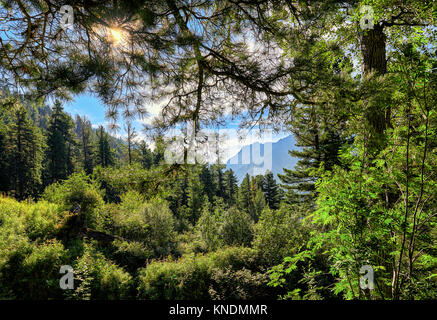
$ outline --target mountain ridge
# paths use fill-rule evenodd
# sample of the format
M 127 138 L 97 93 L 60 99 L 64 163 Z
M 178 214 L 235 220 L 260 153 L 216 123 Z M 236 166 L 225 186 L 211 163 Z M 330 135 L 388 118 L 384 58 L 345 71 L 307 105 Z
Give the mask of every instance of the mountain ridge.
M 247 172 L 251 176 L 262 174 L 269 170 L 273 173 L 276 180 L 279 181 L 278 174 L 283 174 L 283 168 L 293 169 L 297 161 L 297 159 L 290 156 L 287 151 L 297 149 L 293 135 L 289 135 L 289 136 L 282 138 L 275 142 L 260 143 L 256 142 L 242 147 L 239 152 L 229 159 L 226 163 L 226 169 L 232 169 L 237 177 L 240 184 Z M 267 157 L 271 149 L 271 158 Z

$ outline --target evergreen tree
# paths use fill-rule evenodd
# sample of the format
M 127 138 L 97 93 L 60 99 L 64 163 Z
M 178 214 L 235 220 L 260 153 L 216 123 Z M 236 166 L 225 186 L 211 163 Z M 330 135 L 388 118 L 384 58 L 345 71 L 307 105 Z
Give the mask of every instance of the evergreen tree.
M 207 196 L 205 194 L 201 215 L 196 226 L 196 228 L 204 245 L 206 249 L 212 251 L 217 249 L 220 245 L 219 232 L 221 213 L 221 211 L 217 209 L 213 209 L 209 201 Z
M 57 181 L 66 179 L 71 174 L 74 172 L 73 156 L 73 150 L 75 143 L 72 129 L 73 127 L 73 123 L 71 117 L 63 111 L 63 107 L 59 101 L 56 101 L 51 116 L 50 115 L 47 131 L 47 147 L 45 155 L 46 163 L 45 184 L 50 184 Z
M 135 144 L 135 139 L 137 136 L 137 134 L 135 129 L 132 125 L 131 121 L 129 119 L 126 124 L 125 129 L 127 133 L 127 139 L 126 137 L 128 152 L 128 162 L 130 166 L 132 163 L 132 150 Z
M 103 126 L 99 126 L 97 133 L 96 160 L 96 164 L 101 166 L 103 167 L 107 167 L 113 165 L 115 161 L 113 151 L 110 144 L 110 139 L 109 134 L 105 132 Z
M 249 214 L 252 217 L 253 221 L 257 222 L 259 218 L 259 217 L 266 206 L 266 202 L 264 193 L 257 183 L 255 178 L 253 176 L 250 183 L 251 204 Z
M 212 202 L 216 193 L 216 187 L 214 178 L 214 174 L 211 167 L 207 165 L 202 165 L 201 167 L 201 171 L 199 177 L 204 187 L 204 191 L 207 196 L 209 201 Z
M 153 154 L 152 152 L 147 145 L 145 141 L 141 141 L 139 144 L 138 149 L 138 160 L 141 164 L 141 165 L 144 169 L 148 169 L 152 166 L 153 162 Z
M 300 114 L 293 123 L 296 142 L 296 146 L 303 148 L 300 150 L 293 150 L 289 151 L 290 156 L 295 157 L 299 159 L 293 169 L 283 168 L 284 174 L 277 174 L 282 183 L 286 191 L 285 196 L 285 201 L 290 204 L 304 202 L 308 204 L 313 204 L 315 197 L 315 183 L 318 177 L 315 175 L 314 170 L 319 168 L 322 162 L 325 170 L 331 170 L 334 165 L 341 165 L 338 155 L 340 149 L 348 140 L 341 137 L 341 130 L 337 132 L 333 131 L 334 127 L 327 129 L 321 129 L 315 126 L 311 126 L 310 124 L 320 120 L 320 115 L 310 114 L 305 111 L 305 114 Z
M 251 207 L 252 203 L 251 198 L 250 181 L 250 177 L 249 174 L 246 174 L 240 186 L 238 191 L 237 206 L 240 210 L 248 212 L 251 211 Z
M 79 141 L 79 146 L 81 151 L 81 155 L 82 165 L 86 174 L 91 174 L 93 170 L 93 132 L 92 128 L 91 123 L 85 116 L 81 117 L 76 115 L 76 133 L 78 137 Z
M 14 111 L 12 119 L 14 120 L 10 126 L 8 143 L 9 147 L 9 154 L 8 158 L 10 179 L 11 183 L 10 188 L 14 190 L 17 198 L 21 200 L 27 197 L 35 195 L 41 183 L 42 153 L 42 136 L 38 128 L 34 126 L 32 122 L 28 119 L 28 112 L 21 106 Z
M 156 165 L 162 164 L 163 160 L 164 162 L 165 157 L 164 157 L 166 145 L 164 140 L 162 136 L 157 136 L 155 139 L 155 147 L 153 151 L 153 164 Z
M 7 126 L 0 121 L 0 192 L 5 192 L 9 190 L 10 180 L 10 175 L 8 172 L 9 168 L 9 164 L 8 160 L 9 156 L 7 140 L 8 133 Z
M 270 209 L 278 209 L 281 199 L 281 194 L 279 185 L 277 184 L 272 172 L 268 171 L 267 171 L 262 180 L 261 185 L 262 190 L 264 193 L 266 202 L 268 205 Z
M 256 222 L 259 216 L 266 205 L 265 201 L 265 197 L 263 192 L 256 181 L 254 177 L 251 178 L 247 173 L 242 182 L 238 191 L 238 195 L 237 206 L 241 211 L 248 213 L 251 218 Z
M 199 169 L 194 166 L 188 175 L 187 198 L 187 206 L 189 214 L 189 220 L 194 226 L 200 215 L 203 202 L 204 198 L 204 188 L 202 183 L 199 178 Z
M 229 169 L 229 170 L 225 171 L 224 175 L 225 187 L 225 198 L 228 204 L 231 206 L 235 203 L 237 198 L 238 192 L 238 181 L 236 176 L 233 170 Z
M 225 184 L 223 171 L 224 165 L 220 164 L 215 164 L 211 167 L 213 168 L 215 184 L 216 188 L 216 195 L 217 197 L 226 198 L 226 188 Z

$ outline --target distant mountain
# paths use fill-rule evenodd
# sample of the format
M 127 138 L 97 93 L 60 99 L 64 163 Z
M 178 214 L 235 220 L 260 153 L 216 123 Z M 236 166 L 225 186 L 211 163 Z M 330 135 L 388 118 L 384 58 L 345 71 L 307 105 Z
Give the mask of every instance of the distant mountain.
M 296 149 L 294 139 L 292 135 L 291 135 L 276 141 L 278 142 L 261 144 L 257 142 L 249 145 L 243 146 L 238 153 L 227 161 L 226 165 L 226 169 L 232 169 L 235 173 L 240 184 L 246 174 L 247 173 L 252 176 L 263 174 L 268 170 L 272 171 L 276 180 L 280 181 L 276 174 L 283 173 L 283 168 L 293 169 L 297 161 L 297 159 L 290 156 L 288 152 L 290 150 Z

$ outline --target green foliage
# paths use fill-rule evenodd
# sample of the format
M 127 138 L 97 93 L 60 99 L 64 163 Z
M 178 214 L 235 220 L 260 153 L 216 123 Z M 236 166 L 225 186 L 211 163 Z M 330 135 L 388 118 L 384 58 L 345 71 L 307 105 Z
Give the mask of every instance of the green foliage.
M 268 171 L 267 171 L 265 175 L 263 177 L 261 183 L 261 188 L 265 195 L 265 200 L 270 209 L 274 209 L 272 210 L 278 209 L 281 201 L 281 191 L 275 180 L 272 172 Z
M 47 187 L 43 195 L 43 199 L 61 205 L 64 211 L 70 211 L 74 205 L 80 204 L 80 213 L 85 217 L 86 225 L 94 228 L 103 222 L 98 209 L 103 206 L 103 201 L 101 192 L 96 182 L 92 180 L 82 172 L 73 174 L 66 180 L 60 183 L 53 184 Z
M 46 141 L 47 147 L 45 157 L 45 161 L 46 171 L 44 175 L 46 181 L 45 185 L 58 181 L 66 179 L 74 171 L 73 158 L 73 149 L 75 142 L 73 132 L 73 122 L 70 116 L 63 111 L 63 107 L 59 101 L 56 101 L 53 109 L 53 113 L 50 116 L 47 131 L 47 137 Z
M 93 245 L 86 245 L 84 253 L 79 259 L 74 262 L 73 267 L 75 271 L 75 289 L 71 292 L 67 291 L 67 298 L 73 299 L 114 300 L 127 299 L 131 297 L 132 291 L 133 280 L 131 275 L 115 264 L 105 258 L 102 253 L 97 250 Z
M 104 130 L 103 126 L 100 126 L 97 131 L 97 139 L 95 148 L 96 158 L 96 165 L 100 165 L 104 168 L 113 165 L 115 162 L 114 151 L 111 147 L 111 143 L 109 135 Z
M 12 115 L 12 122 L 9 127 L 7 144 L 8 150 L 6 157 L 8 163 L 9 183 L 10 189 L 15 191 L 15 194 L 18 199 L 25 199 L 26 197 L 35 196 L 41 183 L 42 139 L 40 131 L 28 118 L 28 113 L 22 105 L 18 105 Z
M 185 256 L 177 261 L 171 261 L 153 262 L 140 272 L 139 278 L 138 297 L 142 299 L 188 299 L 235 298 L 247 298 L 252 299 L 266 296 L 261 287 L 265 280 L 257 265 L 257 255 L 255 251 L 249 248 L 231 247 L 204 255 L 193 255 Z M 232 292 L 227 285 L 230 279 L 239 279 L 233 283 L 233 288 L 238 288 L 238 292 Z M 228 276 L 223 276 L 223 271 Z M 246 286 L 242 284 L 250 284 Z
M 173 215 L 165 201 L 159 199 L 155 199 L 145 202 L 139 193 L 132 191 L 125 194 L 122 198 L 119 210 L 113 218 L 115 232 L 124 238 L 142 243 L 152 252 L 154 257 L 164 257 L 174 251 L 174 240 L 175 236 L 174 225 L 175 223 Z
M 209 200 L 205 199 L 203 208 L 202 213 L 196 226 L 196 228 L 204 245 L 206 250 L 215 250 L 221 245 L 221 240 L 219 235 L 219 231 L 220 225 L 223 220 L 223 212 L 219 209 L 212 210 Z
M 253 238 L 253 222 L 250 217 L 248 213 L 244 212 L 233 207 L 227 210 L 226 210 L 222 218 L 222 222 L 219 227 L 218 233 L 220 238 L 223 245 L 228 246 L 250 246 Z
M 284 205 L 280 210 L 272 210 L 268 208 L 264 209 L 257 224 L 255 226 L 255 232 L 253 246 L 270 265 L 278 264 L 286 257 L 299 251 L 300 248 L 308 238 L 309 229 L 303 225 L 302 218 L 298 208 Z

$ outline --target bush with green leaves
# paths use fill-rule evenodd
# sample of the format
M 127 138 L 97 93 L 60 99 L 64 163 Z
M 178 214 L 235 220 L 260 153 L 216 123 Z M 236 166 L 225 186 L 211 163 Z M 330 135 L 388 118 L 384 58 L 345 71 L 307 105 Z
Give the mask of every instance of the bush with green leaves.
M 245 269 L 237 270 L 214 268 L 211 273 L 211 283 L 209 289 L 209 295 L 211 299 L 217 300 L 242 299 L 240 300 L 261 299 L 270 299 L 276 296 L 276 290 L 268 287 L 269 277 L 267 273 L 253 272 L 251 270 Z
M 218 270 L 222 270 L 232 278 L 239 279 L 239 284 L 235 284 L 239 289 L 238 298 L 255 298 L 266 297 L 262 294 L 256 295 L 262 292 L 261 288 L 268 283 L 263 275 L 265 271 L 260 263 L 257 252 L 253 249 L 241 247 L 230 247 L 207 254 L 186 255 L 176 261 L 172 260 L 153 262 L 139 272 L 138 298 L 143 299 L 208 299 L 220 297 L 235 298 L 228 290 L 229 277 L 220 276 Z M 243 283 L 249 284 L 246 292 Z
M 22 239 L 16 242 L 14 248 L 9 248 L 7 257 L 2 258 L 2 262 L 0 266 L 0 297 L 4 299 L 53 299 L 62 297 L 62 291 L 59 286 L 59 281 L 60 277 L 59 272 L 61 266 L 68 263 L 68 256 L 63 244 L 56 240 L 49 240 L 40 244 L 30 243 Z
M 268 208 L 264 209 L 257 224 L 255 226 L 255 234 L 253 243 L 253 247 L 259 251 L 268 264 L 272 265 L 282 262 L 283 258 L 288 256 L 294 254 L 307 238 L 309 231 L 301 224 L 303 223 L 298 208 L 286 205 L 277 210 L 272 210 Z
M 85 244 L 84 254 L 73 263 L 73 267 L 75 276 L 75 287 L 73 292 L 67 291 L 65 294 L 67 299 L 77 299 L 82 300 L 86 299 L 99 300 L 113 300 L 128 299 L 132 297 L 133 291 L 133 279 L 130 274 L 107 258 L 99 251 L 95 245 L 91 244 Z
M 221 240 L 219 234 L 219 228 L 223 218 L 223 209 L 219 207 L 213 208 L 207 199 L 203 206 L 201 215 L 196 225 L 196 232 L 198 235 L 203 246 L 205 251 L 212 251 L 217 249 L 221 244 Z
M 88 227 L 95 228 L 101 223 L 101 218 L 99 215 L 99 210 L 104 204 L 101 191 L 96 181 L 93 180 L 86 176 L 84 172 L 72 174 L 67 180 L 53 184 L 47 187 L 44 192 L 43 197 L 47 201 L 61 205 L 64 211 L 70 211 L 72 207 L 78 204 L 80 205 L 80 211 L 86 219 L 86 224 Z
M 138 241 L 144 243 L 153 253 L 153 257 L 163 257 L 174 251 L 175 246 L 174 242 L 176 233 L 175 235 L 174 227 L 175 223 L 173 215 L 165 201 L 156 198 L 146 202 L 141 194 L 135 191 L 130 191 L 122 196 L 122 201 L 116 214 L 113 218 L 114 220 L 114 229 L 119 236 L 132 241 Z
M 228 246 L 248 246 L 251 244 L 253 237 L 253 223 L 251 218 L 249 214 L 234 207 L 229 208 L 231 209 L 226 210 L 222 218 L 222 222 L 218 230 L 219 236 L 223 245 Z

